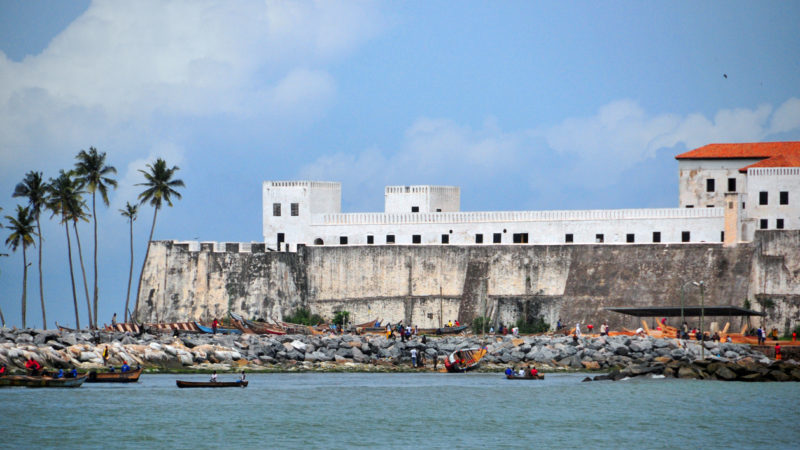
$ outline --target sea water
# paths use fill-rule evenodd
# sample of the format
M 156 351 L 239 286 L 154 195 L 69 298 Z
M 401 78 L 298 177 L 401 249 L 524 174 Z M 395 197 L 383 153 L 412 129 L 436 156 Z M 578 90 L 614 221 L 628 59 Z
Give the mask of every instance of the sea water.
M 508 380 L 501 374 L 454 374 L 296 373 L 288 374 L 250 374 L 248 388 L 202 389 L 177 389 L 175 379 L 207 381 L 208 375 L 143 375 L 137 384 L 85 384 L 79 389 L 0 388 L 0 444 L 7 448 L 277 448 L 453 448 L 457 447 L 478 448 L 800 448 L 800 383 L 752 383 L 640 378 L 627 380 L 582 383 L 583 374 L 547 374 L 545 381 Z M 233 381 L 237 376 L 222 374 L 219 381 Z

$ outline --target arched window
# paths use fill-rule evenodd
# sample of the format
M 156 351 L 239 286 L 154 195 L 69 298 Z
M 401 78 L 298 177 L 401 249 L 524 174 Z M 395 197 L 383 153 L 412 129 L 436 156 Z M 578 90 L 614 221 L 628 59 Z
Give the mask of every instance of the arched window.
M 322 239 L 320 238 L 316 238 L 314 241 L 314 245 L 324 245 L 324 243 Z

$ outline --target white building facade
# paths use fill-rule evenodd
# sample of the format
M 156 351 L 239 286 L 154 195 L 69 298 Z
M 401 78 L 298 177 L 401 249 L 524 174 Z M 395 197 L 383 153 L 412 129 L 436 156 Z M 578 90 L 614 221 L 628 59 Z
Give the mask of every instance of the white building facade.
M 384 212 L 366 213 L 341 213 L 341 184 L 334 182 L 295 181 L 268 181 L 263 183 L 263 236 L 267 249 L 295 251 L 298 245 L 338 246 L 353 245 L 515 245 L 560 244 L 723 243 L 730 245 L 751 240 L 755 229 L 799 229 L 800 222 L 800 156 L 796 167 L 792 167 L 794 150 L 800 155 L 800 143 L 714 144 L 679 155 L 679 208 L 601 210 L 460 212 L 460 188 L 451 186 L 386 186 Z M 781 163 L 788 167 L 774 167 Z

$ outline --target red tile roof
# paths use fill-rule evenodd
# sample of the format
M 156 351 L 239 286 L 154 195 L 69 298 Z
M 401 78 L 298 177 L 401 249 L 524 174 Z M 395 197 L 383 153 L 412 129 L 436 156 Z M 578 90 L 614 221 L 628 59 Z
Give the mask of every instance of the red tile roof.
M 677 155 L 676 159 L 680 160 L 685 159 L 760 159 L 762 160 L 738 170 L 745 173 L 749 167 L 800 167 L 800 142 L 764 142 L 757 143 L 711 144 Z

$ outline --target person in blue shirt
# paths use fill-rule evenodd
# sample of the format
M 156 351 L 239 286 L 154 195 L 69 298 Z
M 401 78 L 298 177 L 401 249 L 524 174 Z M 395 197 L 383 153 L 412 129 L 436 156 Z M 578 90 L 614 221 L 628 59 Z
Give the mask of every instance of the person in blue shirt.
M 115 371 L 115 369 L 113 365 L 109 367 L 109 371 L 110 373 L 114 373 Z
M 70 377 L 75 378 L 77 378 L 78 374 L 77 370 L 78 369 L 74 368 L 70 371 Z
M 510 368 L 506 368 L 505 373 L 508 377 L 508 375 L 513 375 L 514 371 L 509 367 Z
M 58 373 L 57 374 L 57 378 L 62 378 L 64 377 L 64 373 L 63 369 L 59 369 Z
M 126 372 L 130 371 L 130 367 L 127 362 L 128 361 L 124 361 L 122 366 L 121 368 L 121 372 Z

